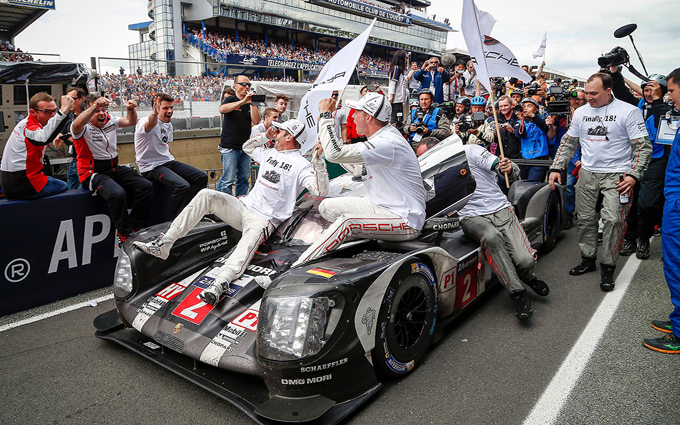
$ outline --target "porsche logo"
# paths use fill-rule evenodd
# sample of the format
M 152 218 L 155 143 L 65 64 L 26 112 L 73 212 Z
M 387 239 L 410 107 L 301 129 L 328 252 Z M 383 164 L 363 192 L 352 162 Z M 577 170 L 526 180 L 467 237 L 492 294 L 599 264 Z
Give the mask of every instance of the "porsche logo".
M 173 330 L 173 333 L 178 333 L 182 329 L 184 325 L 181 323 L 177 323 L 179 324 L 176 324 Z

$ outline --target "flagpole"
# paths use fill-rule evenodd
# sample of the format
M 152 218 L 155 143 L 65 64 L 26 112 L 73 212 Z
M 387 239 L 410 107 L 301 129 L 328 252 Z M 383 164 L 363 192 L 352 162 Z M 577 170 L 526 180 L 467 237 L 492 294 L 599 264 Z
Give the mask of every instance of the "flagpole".
M 503 144 L 501 139 L 500 130 L 498 124 L 497 112 L 495 104 L 494 95 L 495 90 L 490 91 L 490 101 L 491 101 L 494 118 L 494 125 L 499 143 L 500 150 L 501 156 L 500 154 L 501 159 L 504 158 Z M 510 188 L 508 174 L 507 172 L 504 173 L 506 185 L 508 189 Z

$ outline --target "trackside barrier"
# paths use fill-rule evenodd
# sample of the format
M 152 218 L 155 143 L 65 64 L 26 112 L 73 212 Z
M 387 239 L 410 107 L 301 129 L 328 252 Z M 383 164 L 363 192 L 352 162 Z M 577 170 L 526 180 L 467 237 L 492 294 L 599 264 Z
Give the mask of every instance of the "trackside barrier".
M 118 253 L 115 237 L 115 228 L 111 220 L 106 203 L 99 197 L 93 197 L 88 191 L 80 189 L 33 201 L 0 200 L 0 273 L 0 316 L 15 313 L 113 284 L 114 270 Z M 154 182 L 154 192 L 150 217 L 150 225 L 169 220 L 170 189 Z

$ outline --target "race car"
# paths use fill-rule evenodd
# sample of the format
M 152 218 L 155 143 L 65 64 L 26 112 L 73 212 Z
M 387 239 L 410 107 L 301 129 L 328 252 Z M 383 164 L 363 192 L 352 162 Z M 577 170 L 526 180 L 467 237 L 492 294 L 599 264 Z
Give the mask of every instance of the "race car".
M 155 239 L 169 224 L 151 227 L 134 235 L 123 247 L 118 260 L 114 286 L 116 308 L 95 318 L 96 336 L 124 346 L 234 404 L 258 423 L 295 422 L 336 423 L 346 417 L 380 390 L 383 381 L 408 375 L 418 367 L 432 343 L 441 338 L 444 327 L 472 304 L 495 282 L 480 246 L 463 236 L 456 215 L 476 189 L 460 138 L 452 135 L 419 158 L 426 193 L 427 219 L 421 235 L 415 241 L 391 242 L 361 239 L 348 242 L 324 257 L 290 268 L 292 264 L 329 224 L 317 210 L 322 198 L 306 195 L 299 200 L 294 213 L 259 250 L 243 275 L 232 283 L 224 299 L 214 307 L 200 300 L 199 293 L 217 277 L 217 271 L 239 239 L 240 233 L 223 223 L 206 219 L 176 243 L 165 262 L 135 249 L 131 241 Z M 554 191 L 545 183 L 515 182 L 508 195 L 534 247 L 552 247 L 563 225 L 564 187 Z M 360 196 L 365 193 L 361 181 L 347 173 L 331 181 L 329 196 Z M 270 284 L 257 276 L 273 276 Z

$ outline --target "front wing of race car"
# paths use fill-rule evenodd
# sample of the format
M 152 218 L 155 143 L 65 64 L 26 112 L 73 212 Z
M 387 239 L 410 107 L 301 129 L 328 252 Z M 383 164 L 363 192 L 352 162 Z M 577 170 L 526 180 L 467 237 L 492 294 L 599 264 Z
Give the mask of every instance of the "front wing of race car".
M 232 404 L 258 424 L 271 424 L 283 422 L 308 422 L 316 424 L 333 424 L 341 421 L 362 405 L 379 391 L 383 384 L 377 383 L 371 388 L 353 399 L 338 403 L 320 395 L 312 396 L 293 400 L 275 396 L 271 398 L 269 390 L 261 378 L 227 370 L 208 365 L 157 344 L 153 339 L 144 335 L 133 329 L 126 329 L 120 320 L 118 311 L 114 309 L 101 315 L 95 320 L 96 334 L 98 338 L 113 342 L 130 350 Z

